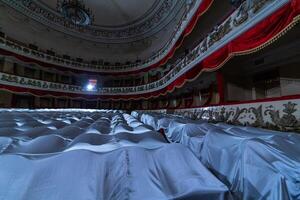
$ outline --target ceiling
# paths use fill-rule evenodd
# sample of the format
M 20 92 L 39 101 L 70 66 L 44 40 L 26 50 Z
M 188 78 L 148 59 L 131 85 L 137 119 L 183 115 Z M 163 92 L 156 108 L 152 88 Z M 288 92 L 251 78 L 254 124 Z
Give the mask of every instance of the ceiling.
M 56 8 L 57 0 L 0 0 L 0 27 L 2 31 L 12 38 L 27 43 L 35 44 L 42 49 L 49 49 L 61 54 L 67 54 L 74 58 L 78 57 L 87 60 L 102 60 L 114 63 L 118 62 L 123 63 L 130 61 L 142 60 L 147 59 L 164 48 L 169 41 L 173 38 L 177 26 L 186 14 L 195 12 L 197 8 L 202 1 L 200 0 L 97 0 L 83 0 L 85 6 L 90 9 L 95 18 L 91 25 L 84 27 L 78 27 L 68 22 Z M 191 9 L 187 9 L 187 2 L 189 3 Z
M 87 8 L 91 9 L 92 12 L 95 18 L 94 25 L 102 27 L 109 27 L 113 28 L 131 25 L 145 19 L 155 11 L 159 6 L 162 1 L 158 0 L 149 0 L 145 1 L 139 0 L 97 0 L 86 0 L 84 2 Z M 57 0 L 40 0 L 44 5 L 53 10 L 57 9 Z

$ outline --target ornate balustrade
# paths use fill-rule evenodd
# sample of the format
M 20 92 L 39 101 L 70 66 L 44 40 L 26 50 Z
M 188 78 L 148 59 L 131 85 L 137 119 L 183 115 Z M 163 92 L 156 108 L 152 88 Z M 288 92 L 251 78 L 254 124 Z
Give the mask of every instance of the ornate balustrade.
M 201 43 L 194 48 L 184 59 L 177 61 L 176 64 L 172 65 L 170 71 L 163 77 L 159 80 L 148 84 L 135 87 L 119 88 L 112 88 L 110 89 L 120 94 L 122 91 L 129 92 L 134 94 L 151 92 L 160 90 L 162 88 L 166 87 L 175 80 L 189 70 L 209 56 L 215 51 L 221 48 L 228 43 L 233 40 L 244 32 L 249 29 L 263 19 L 290 1 L 286 0 L 262 0 L 255 4 L 254 5 L 254 1 L 246 1 L 230 16 L 220 25 L 216 27 L 207 37 L 203 39 Z
M 230 105 L 219 106 L 200 108 L 175 110 L 174 113 L 180 115 L 194 119 L 198 119 L 205 120 L 212 122 L 224 122 L 236 125 L 245 125 L 250 126 L 261 127 L 278 130 L 289 131 L 296 131 L 300 132 L 300 96 L 285 100 L 269 100 L 265 100 L 265 102 L 259 102 Z
M 146 85 L 141 86 L 135 91 L 142 92 L 144 91 L 151 92 L 157 91 L 168 86 L 181 76 L 185 75 L 187 72 L 213 54 L 213 53 L 222 48 L 235 39 L 267 17 L 285 5 L 293 2 L 286 0 L 249 0 L 246 1 L 222 23 L 218 26 L 205 38 L 183 59 L 175 63 L 175 65 L 171 66 L 172 70 L 159 80 Z M 252 47 L 254 49 L 259 49 L 269 44 L 284 33 L 284 31 L 290 28 L 297 22 L 294 20 L 289 24 L 290 26 L 284 27 L 270 38 L 266 40 L 260 45 Z M 203 68 L 195 72 L 199 74 L 203 71 L 211 71 L 219 68 L 235 54 L 230 52 L 220 63 L 215 66 L 206 66 L 207 70 Z M 252 49 L 248 49 L 242 52 L 236 54 L 251 53 Z M 299 20 L 297 16 L 295 19 Z
M 155 54 L 143 62 L 125 65 L 116 66 L 112 65 L 96 65 L 91 63 L 83 62 L 79 62 L 74 60 L 61 58 L 63 56 L 56 56 L 50 55 L 40 50 L 35 50 L 28 47 L 9 40 L 6 38 L 0 38 L 0 46 L 1 48 L 23 56 L 24 56 L 43 62 L 50 64 L 72 69 L 77 70 L 89 72 L 108 73 L 120 73 L 133 72 L 141 70 L 149 67 L 157 63 L 167 56 L 174 47 L 176 43 L 185 30 L 189 23 L 193 18 L 196 14 L 200 15 L 204 13 L 197 13 L 198 9 L 204 1 L 206 7 L 203 12 L 205 12 L 211 4 L 212 0 L 208 0 L 198 1 L 192 0 L 186 8 L 185 12 L 177 25 L 171 38 L 162 49 L 161 49 Z M 19 9 L 23 8 L 25 5 L 18 5 L 21 3 L 18 1 L 3 1 L 10 5 Z M 31 4 L 35 3 L 28 0 L 26 3 L 31 9 Z M 205 1 L 211 2 L 210 5 Z M 61 23 L 61 20 L 56 21 Z
M 278 98 L 274 98 L 257 101 L 244 102 L 236 104 L 226 105 L 220 105 L 204 107 L 193 108 L 183 109 L 167 109 L 147 110 L 147 112 L 151 112 L 177 115 L 178 116 L 183 116 L 194 120 L 198 120 L 205 121 L 213 123 L 219 123 L 221 122 L 241 126 L 249 126 L 258 127 L 276 130 L 287 131 L 291 131 L 300 132 L 300 96 L 298 95 L 296 96 L 290 96 Z M 141 110 L 141 113 L 146 112 Z
M 0 73 L 0 84 L 5 85 L 18 87 L 25 88 L 33 89 L 50 91 L 57 92 L 79 93 L 83 93 L 84 89 L 83 88 L 79 86 L 71 85 L 64 84 L 51 82 L 34 79 L 22 77 L 4 73 Z
M 69 90 L 68 91 L 68 86 L 61 88 L 67 88 L 66 90 L 58 89 L 63 92 L 67 92 L 75 93 L 110 96 L 112 98 L 122 98 L 126 99 L 135 98 L 149 98 L 170 92 L 177 87 L 181 87 L 185 82 L 195 78 L 204 71 L 210 71 L 218 69 L 236 53 L 228 50 L 232 50 L 232 46 L 226 46 L 240 36 L 244 36 L 243 34 L 254 27 L 260 22 L 269 17 L 273 17 L 274 12 L 279 20 L 286 19 L 281 16 L 286 16 L 287 13 L 290 14 L 287 19 L 285 26 L 277 27 L 273 28 L 277 31 L 269 30 L 272 33 L 266 32 L 269 38 L 261 38 L 262 42 L 254 45 L 250 44 L 244 47 L 244 51 L 237 54 L 250 53 L 254 50 L 262 48 L 283 34 L 288 29 L 296 23 L 299 19 L 300 10 L 295 10 L 291 13 L 290 6 L 300 3 L 296 0 L 262 0 L 252 1 L 250 0 L 245 2 L 222 23 L 218 26 L 205 38 L 183 59 L 176 62 L 176 65 L 171 66 L 171 70 L 162 78 L 154 82 L 148 84 L 132 87 L 110 87 L 100 88 L 94 92 L 86 92 L 81 88 L 76 91 Z M 225 49 L 223 48 L 226 47 L 225 52 L 223 57 L 223 52 L 220 60 L 215 65 L 215 58 L 210 58 L 215 52 Z M 209 63 L 207 66 L 201 66 L 198 64 L 204 62 L 205 64 Z M 263 29 L 257 29 L 259 34 Z M 25 87 L 24 85 L 20 84 L 18 86 Z M 258 34 L 255 32 L 251 32 L 251 34 Z M 280 10 L 279 15 L 276 11 Z M 271 22 L 267 24 L 269 26 Z M 210 59 L 210 62 L 206 60 Z

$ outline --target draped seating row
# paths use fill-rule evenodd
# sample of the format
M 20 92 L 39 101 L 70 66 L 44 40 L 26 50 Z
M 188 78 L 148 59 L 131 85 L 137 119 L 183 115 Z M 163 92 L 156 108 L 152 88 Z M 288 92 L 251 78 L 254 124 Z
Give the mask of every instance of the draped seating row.
M 132 116 L 120 111 L 90 110 L 0 110 L 0 199 L 28 199 L 32 200 L 51 199 L 70 199 L 74 200 L 89 199 L 138 199 L 231 199 L 231 195 L 227 187 L 210 172 L 188 148 L 181 144 L 169 143 L 150 126 L 143 123 Z
M 157 130 L 162 130 L 170 142 L 180 143 L 188 147 L 209 170 L 230 189 L 234 199 L 277 199 L 283 200 L 300 198 L 300 190 L 299 186 L 300 178 L 300 149 L 299 145 L 300 137 L 297 133 L 289 133 L 279 132 L 249 127 L 235 126 L 222 123 L 212 124 L 202 121 L 194 121 L 171 115 L 148 113 L 131 112 L 133 116 Z

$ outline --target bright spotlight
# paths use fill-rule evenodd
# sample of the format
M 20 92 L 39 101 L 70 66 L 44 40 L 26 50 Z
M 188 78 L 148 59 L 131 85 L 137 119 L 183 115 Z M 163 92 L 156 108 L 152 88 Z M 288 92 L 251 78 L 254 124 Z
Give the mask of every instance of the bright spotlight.
M 92 91 L 96 88 L 91 84 L 88 84 L 86 88 L 88 91 Z
M 89 80 L 88 84 L 86 86 L 86 90 L 89 91 L 95 91 L 96 90 L 97 80 L 92 79 L 90 80 Z

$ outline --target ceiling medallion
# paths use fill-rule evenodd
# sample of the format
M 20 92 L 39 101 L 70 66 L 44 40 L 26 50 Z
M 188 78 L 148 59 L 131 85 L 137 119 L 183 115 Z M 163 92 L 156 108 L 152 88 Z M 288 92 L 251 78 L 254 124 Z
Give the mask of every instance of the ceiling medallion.
M 89 25 L 93 22 L 94 18 L 94 17 L 91 12 L 91 10 L 86 8 L 82 0 L 58 0 L 57 3 L 57 8 L 60 13 L 68 20 L 70 21 L 76 25 L 81 26 L 85 26 Z

